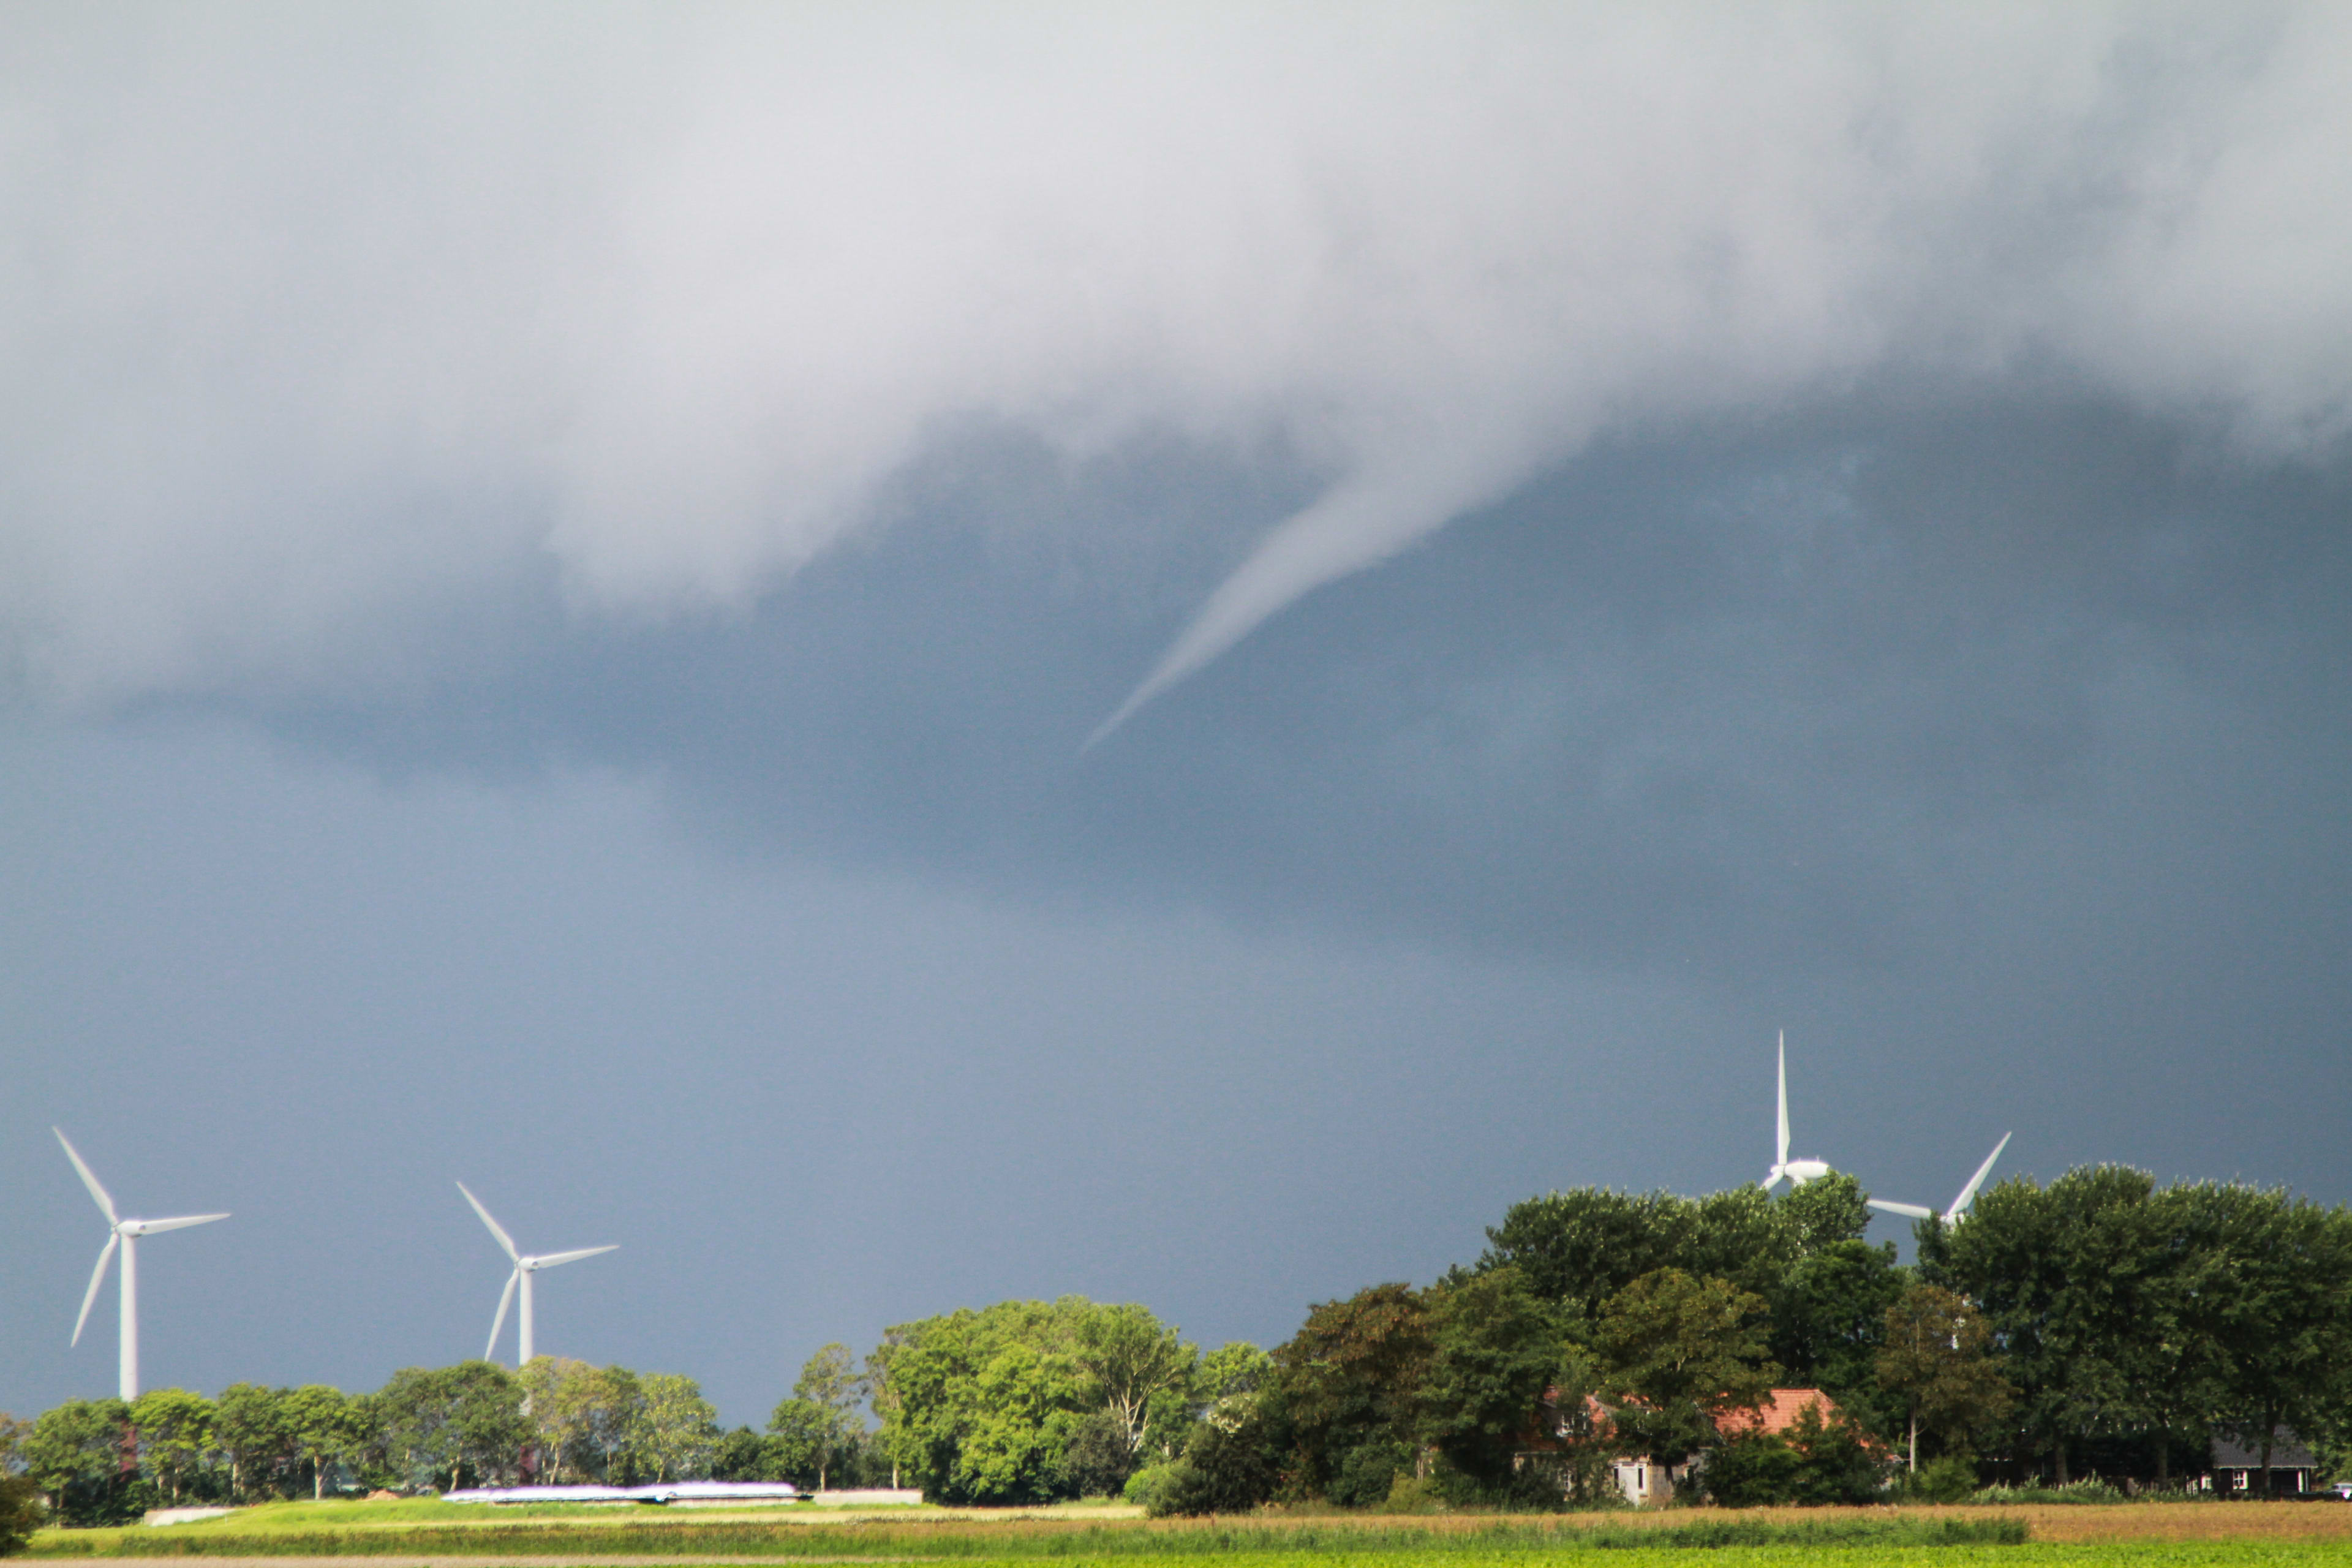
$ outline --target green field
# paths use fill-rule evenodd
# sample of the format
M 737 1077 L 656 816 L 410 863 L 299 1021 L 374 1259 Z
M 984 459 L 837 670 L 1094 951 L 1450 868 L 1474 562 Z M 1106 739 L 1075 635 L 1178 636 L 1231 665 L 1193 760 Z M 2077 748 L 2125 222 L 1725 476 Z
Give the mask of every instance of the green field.
M 2226 1564 L 2352 1563 L 2352 1510 L 2324 1505 L 2127 1505 L 2110 1508 L 1686 1511 L 1540 1518 L 1256 1516 L 1245 1520 L 1141 1521 L 1125 1509 L 1073 1507 L 992 1512 L 895 1509 L 855 1516 L 835 1510 L 709 1513 L 567 1505 L 498 1510 L 423 1500 L 273 1505 L 173 1527 L 40 1531 L 29 1552 L 36 1559 L 202 1558 L 216 1563 L 350 1556 L 454 1566 L 472 1560 L 513 1568 L 668 1561 L 1115 1562 L 1143 1557 L 1214 1558 L 1240 1568 L 1316 1568 L 1433 1562 L 1458 1568 L 1491 1562 L 1522 1566 L 1562 1558 L 1621 1564 L 1706 1561 L 1776 1563 Z

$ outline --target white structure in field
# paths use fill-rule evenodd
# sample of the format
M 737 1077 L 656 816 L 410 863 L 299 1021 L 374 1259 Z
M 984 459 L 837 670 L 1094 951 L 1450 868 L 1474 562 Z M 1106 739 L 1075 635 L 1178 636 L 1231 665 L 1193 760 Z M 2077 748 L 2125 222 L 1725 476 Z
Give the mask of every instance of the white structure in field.
M 1940 1216 L 1928 1207 L 1872 1198 L 1867 1201 L 1870 1206 L 1888 1213 L 1921 1220 L 1938 1216 L 1946 1226 L 1956 1223 L 1969 1209 L 1977 1193 L 2013 1134 L 2005 1134 Z
M 1818 1159 L 1790 1160 L 1790 1131 L 1786 1078 L 1785 1031 L 1780 1034 L 1779 1055 L 1777 1140 L 1775 1162 L 1759 1186 L 1768 1192 L 1785 1177 L 1795 1187 L 1832 1173 L 1831 1165 Z
M 533 1277 L 537 1271 L 617 1249 L 617 1244 L 539 1256 L 519 1254 L 512 1240 L 475 1195 L 460 1182 L 457 1187 L 515 1266 L 500 1299 L 484 1358 L 491 1359 L 509 1309 L 520 1287 L 519 1348 L 518 1367 L 527 1364 L 535 1355 L 533 1298 Z
M 79 1175 L 111 1226 L 110 1237 L 102 1248 L 89 1285 L 70 1343 L 77 1346 L 117 1248 L 121 1250 L 119 1394 L 125 1403 L 137 1399 L 139 1388 L 136 1241 L 143 1237 L 231 1217 L 226 1213 L 158 1219 L 121 1218 L 113 1200 L 59 1129 L 52 1129 Z

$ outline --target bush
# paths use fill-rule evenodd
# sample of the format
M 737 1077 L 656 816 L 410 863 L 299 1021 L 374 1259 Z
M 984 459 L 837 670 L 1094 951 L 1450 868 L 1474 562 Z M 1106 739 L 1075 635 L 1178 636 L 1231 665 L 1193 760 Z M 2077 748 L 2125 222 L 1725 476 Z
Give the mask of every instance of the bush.
M 1950 1455 L 1935 1460 L 1915 1471 L 1897 1479 L 1896 1490 L 1905 1500 L 1926 1503 L 1958 1503 L 1969 1500 L 1976 1489 L 1977 1476 L 1974 1461 L 1965 1455 Z
M 1399 1474 L 1411 1472 L 1413 1456 L 1400 1443 L 1375 1437 L 1347 1451 L 1325 1492 L 1329 1500 L 1345 1507 L 1368 1508 L 1385 1502 Z
M 7 1476 L 0 1475 L 0 1557 L 23 1551 L 33 1531 L 44 1521 L 45 1510 L 40 1500 L 37 1483 L 26 1475 Z
M 1242 1512 L 1254 1509 L 1270 1498 L 1276 1477 L 1275 1467 L 1255 1425 L 1248 1423 L 1229 1430 L 1206 1422 L 1195 1431 L 1183 1457 L 1173 1463 L 1139 1472 L 1128 1495 L 1154 1517 Z
M 1885 1488 L 1885 1462 L 1881 1453 L 1857 1427 L 1844 1418 L 1824 1423 L 1818 1405 L 1810 1405 L 1783 1434 L 1748 1434 L 1726 1443 L 1708 1454 L 1700 1480 L 1705 1492 L 1726 1506 L 1810 1505 L 1858 1505 L 1877 1501 Z

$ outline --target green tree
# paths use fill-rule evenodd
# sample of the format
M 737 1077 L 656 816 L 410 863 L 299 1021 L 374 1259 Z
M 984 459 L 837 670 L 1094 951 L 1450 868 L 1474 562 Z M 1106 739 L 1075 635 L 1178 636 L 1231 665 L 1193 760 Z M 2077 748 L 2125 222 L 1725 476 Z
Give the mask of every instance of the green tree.
M 314 1500 L 323 1498 L 326 1475 L 330 1467 L 352 1458 L 366 1438 L 362 1409 L 331 1385 L 308 1384 L 284 1392 L 280 1404 L 294 1455 L 310 1467 Z
M 2352 1380 L 2352 1215 L 2271 1191 L 2225 1188 L 2216 1205 L 2226 1209 L 2221 1241 L 2210 1267 L 2210 1294 L 2200 1308 L 2215 1346 L 2221 1421 L 2259 1452 L 2266 1493 L 2274 1439 L 2281 1427 L 2320 1436 L 2337 1421 Z
M 820 1347 L 805 1363 L 793 1388 L 794 1399 L 823 1414 L 796 1414 L 792 1423 L 811 1446 L 818 1489 L 824 1490 L 833 1463 L 852 1447 L 864 1427 L 856 1408 L 867 1395 L 868 1383 L 846 1346 L 835 1342 Z
M 1705 1490 L 1717 1502 L 1730 1507 L 1864 1505 L 1878 1500 L 1884 1490 L 1886 1464 L 1866 1433 L 1844 1415 L 1825 1420 L 1819 1402 L 1808 1403 L 1784 1433 L 1747 1432 L 1735 1436 L 1707 1454 L 1701 1479 Z
M 1757 1409 L 1768 1397 L 1778 1369 L 1766 1359 L 1765 1300 L 1720 1279 L 1698 1278 L 1667 1268 L 1640 1278 L 1608 1300 L 1592 1338 L 1602 1369 L 1602 1395 L 1618 1432 L 1663 1461 L 1672 1462 L 1715 1441 L 1718 1417 L 1735 1409 Z
M 1417 1445 L 1423 1379 L 1435 1352 L 1428 1304 L 1422 1293 L 1401 1282 L 1369 1287 L 1345 1300 L 1317 1303 L 1293 1338 L 1271 1352 L 1276 1368 L 1272 1413 L 1291 1439 L 1288 1485 L 1297 1492 L 1354 1502 L 1374 1492 L 1385 1498 L 1391 1476 L 1412 1462 Z
M 1426 1294 L 1431 1352 L 1419 1393 L 1418 1429 L 1421 1439 L 1435 1448 L 1456 1472 L 1490 1491 L 1509 1483 L 1515 1454 L 1524 1447 L 1547 1389 L 1559 1377 L 1565 1349 L 1555 1322 L 1516 1269 L 1507 1268 L 1435 1287 Z
M 1965 1446 L 1970 1435 L 2006 1416 L 2015 1399 L 2011 1384 L 1993 1360 L 1991 1326 L 1985 1314 L 1951 1290 L 1916 1281 L 1885 1311 L 1884 1342 L 1875 1361 L 1879 1384 L 1900 1404 L 1907 1427 L 1906 1469 L 1917 1471 L 1919 1433 L 1924 1426 L 1948 1453 Z
M 293 1459 L 294 1437 L 285 1402 L 289 1391 L 239 1382 L 224 1389 L 216 1404 L 215 1433 L 219 1446 L 230 1463 L 229 1493 L 234 1501 L 257 1485 L 273 1491 L 283 1468 Z
M 1906 1272 L 1895 1266 L 1893 1244 L 1873 1247 L 1858 1239 L 1838 1237 L 1811 1248 L 1789 1268 L 1770 1299 L 1769 1353 L 1792 1384 L 1823 1389 L 1851 1416 L 1861 1417 L 1879 1403 L 1874 1362 L 1884 1339 L 1886 1312 L 1904 1290 Z M 1801 1190 L 1801 1194 L 1829 1184 L 1818 1180 Z
M 137 1432 L 143 1462 L 151 1468 L 172 1502 L 178 1503 L 184 1482 L 214 1448 L 217 1411 L 214 1403 L 184 1389 L 164 1388 L 147 1392 L 131 1405 L 131 1421 Z
M 476 1360 L 440 1369 L 402 1368 L 367 1404 L 376 1447 L 393 1470 L 413 1485 L 458 1487 L 469 1470 L 479 1481 L 511 1478 L 531 1431 L 520 1410 L 525 1390 L 516 1374 L 495 1363 Z
M 1078 1319 L 1073 1358 L 1080 1371 L 1094 1382 L 1093 1397 L 1120 1423 L 1130 1458 L 1142 1446 L 1151 1398 L 1166 1390 L 1189 1390 L 1199 1361 L 1198 1348 L 1184 1341 L 1176 1327 L 1161 1324 L 1147 1309 L 1136 1304 L 1100 1305 Z
M 26 1471 L 27 1461 L 24 1449 L 33 1429 L 31 1423 L 20 1421 L 0 1412 L 0 1557 L 22 1551 L 46 1517 L 38 1484 Z
M 1084 1417 L 1108 1407 L 1102 1382 L 1085 1365 L 1087 1324 L 1105 1309 L 1075 1295 L 1052 1302 L 1012 1301 L 893 1327 L 869 1363 L 875 1376 L 873 1404 L 885 1423 L 877 1445 L 932 1500 L 962 1503 L 1030 1502 L 1066 1493 L 1072 1481 L 1067 1447 Z
M 769 1437 L 764 1447 L 767 1468 L 773 1479 L 790 1480 L 809 1489 L 823 1489 L 826 1470 L 841 1448 L 848 1433 L 842 1414 L 806 1398 L 787 1398 L 776 1406 L 768 1427 Z
M 39 1415 L 19 1449 L 26 1471 L 51 1500 L 55 1511 L 68 1525 L 85 1526 L 123 1522 L 136 1514 L 135 1436 L 131 1426 L 131 1407 L 118 1399 L 66 1402 Z
M 577 1480 L 625 1485 L 635 1479 L 635 1441 L 643 1425 L 644 1396 L 635 1373 L 620 1366 L 595 1367 L 575 1359 L 539 1356 L 513 1376 L 520 1394 L 528 1397 L 530 1434 L 551 1477 L 568 1476 Z
M 641 1459 L 658 1483 L 706 1474 L 720 1435 L 715 1408 L 704 1398 L 695 1379 L 677 1374 L 654 1373 L 639 1378 L 640 1404 L 638 1427 L 633 1438 Z

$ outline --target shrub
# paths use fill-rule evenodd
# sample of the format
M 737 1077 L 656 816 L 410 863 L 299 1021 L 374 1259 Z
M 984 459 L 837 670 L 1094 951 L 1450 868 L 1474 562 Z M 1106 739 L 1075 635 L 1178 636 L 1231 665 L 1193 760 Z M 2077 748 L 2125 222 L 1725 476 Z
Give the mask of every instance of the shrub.
M 1973 1460 L 1965 1455 L 1948 1455 L 1898 1479 L 1897 1491 L 1905 1500 L 1927 1503 L 1955 1503 L 1968 1501 L 1976 1489 L 1976 1471 Z

